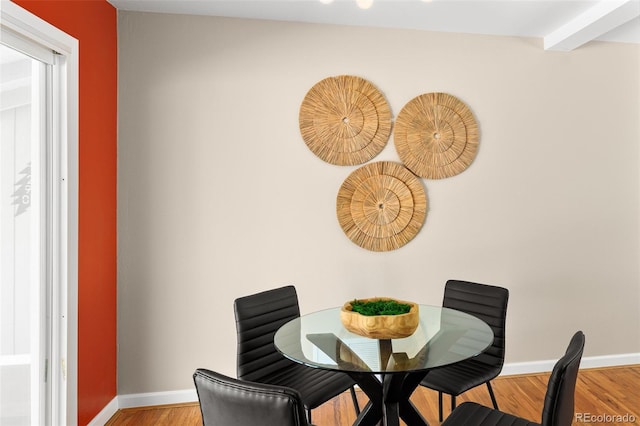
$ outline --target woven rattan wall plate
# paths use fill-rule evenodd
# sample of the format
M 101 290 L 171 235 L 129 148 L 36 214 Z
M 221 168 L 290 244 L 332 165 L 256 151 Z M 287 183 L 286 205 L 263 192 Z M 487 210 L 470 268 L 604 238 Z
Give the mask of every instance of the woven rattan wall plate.
M 365 163 L 380 153 L 388 141 L 392 127 L 390 107 L 381 92 L 368 81 L 359 77 L 344 75 L 324 79 L 314 85 L 306 95 L 300 108 L 299 117 L 300 131 L 305 142 L 312 152 L 326 162 L 337 165 L 355 165 Z
M 440 179 L 456 175 L 467 169 L 476 156 L 479 139 L 477 123 L 471 111 L 462 101 L 451 95 L 444 93 L 429 93 L 418 96 L 406 104 L 400 112 L 396 120 L 394 132 L 394 143 L 399 156 L 403 163 L 412 171 L 420 177 L 432 179 Z
M 417 235 L 425 220 L 427 209 L 427 197 L 422 182 L 409 170 L 400 163 L 382 161 L 365 165 L 352 172 L 342 184 L 337 197 L 337 215 L 339 223 L 345 233 L 355 244 L 372 251 L 388 251 L 396 249 L 406 244 Z

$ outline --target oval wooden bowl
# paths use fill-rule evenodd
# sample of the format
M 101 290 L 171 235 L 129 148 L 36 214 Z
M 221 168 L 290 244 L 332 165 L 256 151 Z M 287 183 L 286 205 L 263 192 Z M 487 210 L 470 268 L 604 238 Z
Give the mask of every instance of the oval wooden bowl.
M 352 311 L 351 302 L 344 303 L 340 313 L 341 320 L 345 328 L 351 332 L 366 337 L 378 339 L 390 339 L 407 337 L 414 333 L 419 323 L 419 309 L 418 305 L 412 302 L 404 301 L 393 299 L 398 302 L 407 304 L 411 306 L 410 310 L 407 314 L 393 315 L 388 315 L 366 316 L 356 312 Z M 379 297 L 367 299 L 357 299 L 362 301 L 385 300 L 389 300 L 392 298 Z

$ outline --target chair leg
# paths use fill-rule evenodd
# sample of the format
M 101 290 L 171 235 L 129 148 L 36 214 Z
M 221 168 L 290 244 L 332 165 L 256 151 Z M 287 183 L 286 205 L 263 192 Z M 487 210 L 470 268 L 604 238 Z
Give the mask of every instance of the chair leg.
M 307 409 L 306 412 L 307 410 L 307 417 L 309 425 L 313 424 L 312 423 L 311 416 L 311 409 Z
M 456 396 L 452 395 L 451 396 L 451 412 L 455 409 L 456 405 Z
M 489 381 L 487 381 L 486 383 L 492 402 L 494 407 L 497 411 L 499 409 L 497 403 L 492 387 Z
M 439 411 L 439 422 L 442 422 L 443 420 L 443 396 L 442 392 L 439 391 L 438 393 Z
M 350 389 L 350 391 L 354 406 L 356 414 L 356 418 L 360 413 L 360 410 L 356 394 L 355 389 L 353 386 Z

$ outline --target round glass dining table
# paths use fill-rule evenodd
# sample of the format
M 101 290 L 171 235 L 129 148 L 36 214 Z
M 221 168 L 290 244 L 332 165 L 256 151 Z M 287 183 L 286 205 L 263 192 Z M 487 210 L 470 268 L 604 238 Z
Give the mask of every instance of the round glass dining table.
M 359 426 L 380 424 L 398 426 L 400 417 L 407 425 L 416 426 L 428 424 L 409 399 L 413 392 L 431 369 L 455 363 L 478 355 L 493 343 L 494 335 L 488 324 L 476 317 L 456 310 L 437 306 L 419 305 L 419 325 L 413 334 L 405 338 L 391 339 L 376 339 L 365 337 L 349 332 L 340 321 L 340 308 L 332 308 L 304 315 L 285 323 L 274 335 L 275 347 L 287 358 L 310 367 L 341 371 L 351 376 L 368 397 L 369 401 L 354 423 Z

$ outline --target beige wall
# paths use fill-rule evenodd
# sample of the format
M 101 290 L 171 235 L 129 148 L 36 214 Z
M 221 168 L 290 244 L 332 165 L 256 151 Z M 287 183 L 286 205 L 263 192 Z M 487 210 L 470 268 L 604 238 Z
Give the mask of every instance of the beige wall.
M 639 102 L 640 48 L 636 45 L 593 42 L 571 53 L 545 52 L 540 39 L 530 39 L 123 12 L 119 15 L 119 306 L 119 394 L 191 389 L 191 373 L 200 366 L 235 375 L 234 298 L 289 283 L 297 285 L 303 313 L 338 305 L 351 298 L 383 295 L 440 305 L 445 281 L 453 277 L 509 287 L 511 294 L 508 316 L 507 363 L 557 359 L 573 331 L 583 329 L 588 340 L 585 356 L 640 352 L 640 251 Z M 365 251 L 348 240 L 336 221 L 335 200 L 339 186 L 355 167 L 335 167 L 316 158 L 302 141 L 298 127 L 298 110 L 305 93 L 321 79 L 343 73 L 367 78 L 385 94 L 395 115 L 412 97 L 435 90 L 455 95 L 469 105 L 479 122 L 481 138 L 477 159 L 466 172 L 447 180 L 424 181 L 431 206 L 424 226 L 415 239 L 399 250 L 383 253 Z M 391 140 L 376 160 L 399 160 Z

